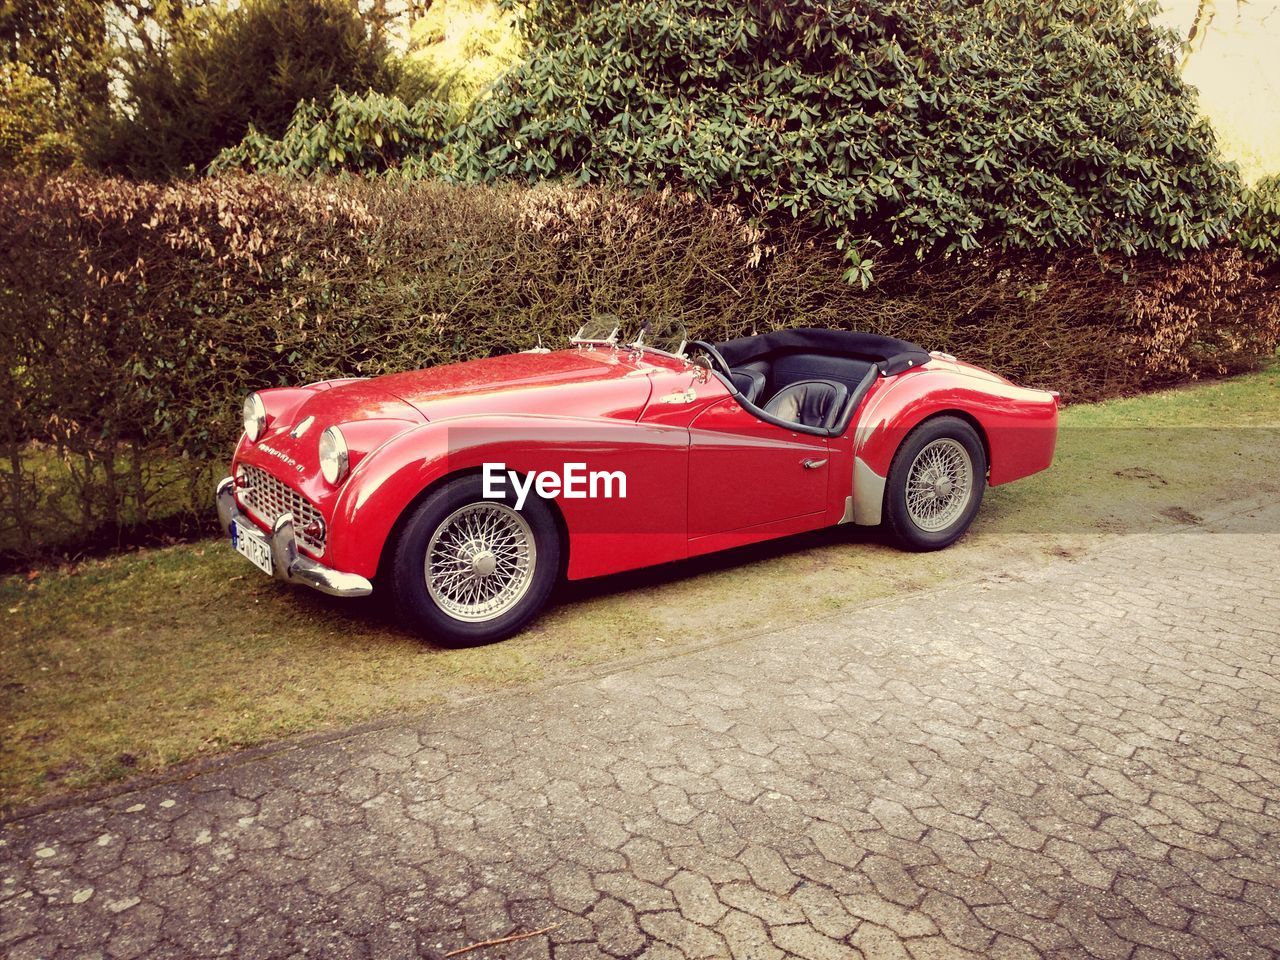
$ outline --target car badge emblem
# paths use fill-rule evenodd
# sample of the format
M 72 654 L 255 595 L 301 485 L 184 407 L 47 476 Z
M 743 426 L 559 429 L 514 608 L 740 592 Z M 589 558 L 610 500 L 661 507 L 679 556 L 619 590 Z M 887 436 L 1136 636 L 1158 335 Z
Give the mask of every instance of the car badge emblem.
M 310 427 L 314 422 L 314 416 L 309 416 L 297 424 L 290 434 L 291 437 L 295 439 L 300 438 Z

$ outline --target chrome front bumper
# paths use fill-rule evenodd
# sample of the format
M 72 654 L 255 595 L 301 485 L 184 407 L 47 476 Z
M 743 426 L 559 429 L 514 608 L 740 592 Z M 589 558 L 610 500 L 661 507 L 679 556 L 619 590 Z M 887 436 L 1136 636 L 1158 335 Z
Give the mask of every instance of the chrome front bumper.
M 372 584 L 363 576 L 334 570 L 298 552 L 292 513 L 287 512 L 277 517 L 269 537 L 275 577 L 285 582 L 304 585 L 333 596 L 346 597 L 366 596 L 372 593 Z M 220 481 L 216 489 L 216 503 L 222 532 L 229 536 L 231 523 L 235 521 L 247 527 L 257 527 L 239 508 L 234 499 L 234 481 L 230 476 Z

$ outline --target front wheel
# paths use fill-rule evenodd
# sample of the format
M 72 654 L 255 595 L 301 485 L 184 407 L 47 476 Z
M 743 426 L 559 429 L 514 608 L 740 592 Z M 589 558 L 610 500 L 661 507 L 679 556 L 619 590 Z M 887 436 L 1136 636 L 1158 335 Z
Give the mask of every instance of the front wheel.
M 884 509 L 888 535 L 901 548 L 917 551 L 937 550 L 950 545 L 968 529 L 980 506 L 986 483 L 987 461 L 981 438 L 969 423 L 957 417 L 943 416 L 926 421 L 908 435 L 895 455 L 887 480 Z
M 397 608 L 404 621 L 428 637 L 449 646 L 471 646 L 503 640 L 526 625 L 543 606 L 559 572 L 560 540 L 549 505 L 533 496 L 517 511 L 513 499 L 484 498 L 481 477 L 469 476 L 451 481 L 429 495 L 411 514 L 395 544 L 390 580 Z

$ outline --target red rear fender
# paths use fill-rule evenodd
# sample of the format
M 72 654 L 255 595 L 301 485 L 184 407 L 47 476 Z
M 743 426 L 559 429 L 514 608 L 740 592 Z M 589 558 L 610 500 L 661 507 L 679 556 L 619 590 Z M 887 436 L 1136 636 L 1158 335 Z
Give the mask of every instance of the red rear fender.
M 1058 417 L 1057 399 L 1051 392 L 1020 387 L 990 375 L 979 377 L 948 366 L 923 368 L 881 381 L 863 403 L 852 440 L 855 460 L 855 509 L 859 523 L 878 523 L 883 486 L 899 446 L 910 431 L 932 416 L 955 415 L 972 422 L 984 440 L 989 460 L 989 483 L 996 486 L 1043 470 L 1051 464 L 1056 441 Z

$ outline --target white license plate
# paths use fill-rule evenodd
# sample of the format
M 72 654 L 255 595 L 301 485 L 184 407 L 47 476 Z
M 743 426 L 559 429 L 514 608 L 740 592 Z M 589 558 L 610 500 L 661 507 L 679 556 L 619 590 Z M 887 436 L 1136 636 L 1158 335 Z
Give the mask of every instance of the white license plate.
M 273 573 L 273 563 L 270 545 L 265 536 L 255 529 L 233 521 L 231 525 L 231 541 L 236 550 L 256 566 L 269 575 Z

